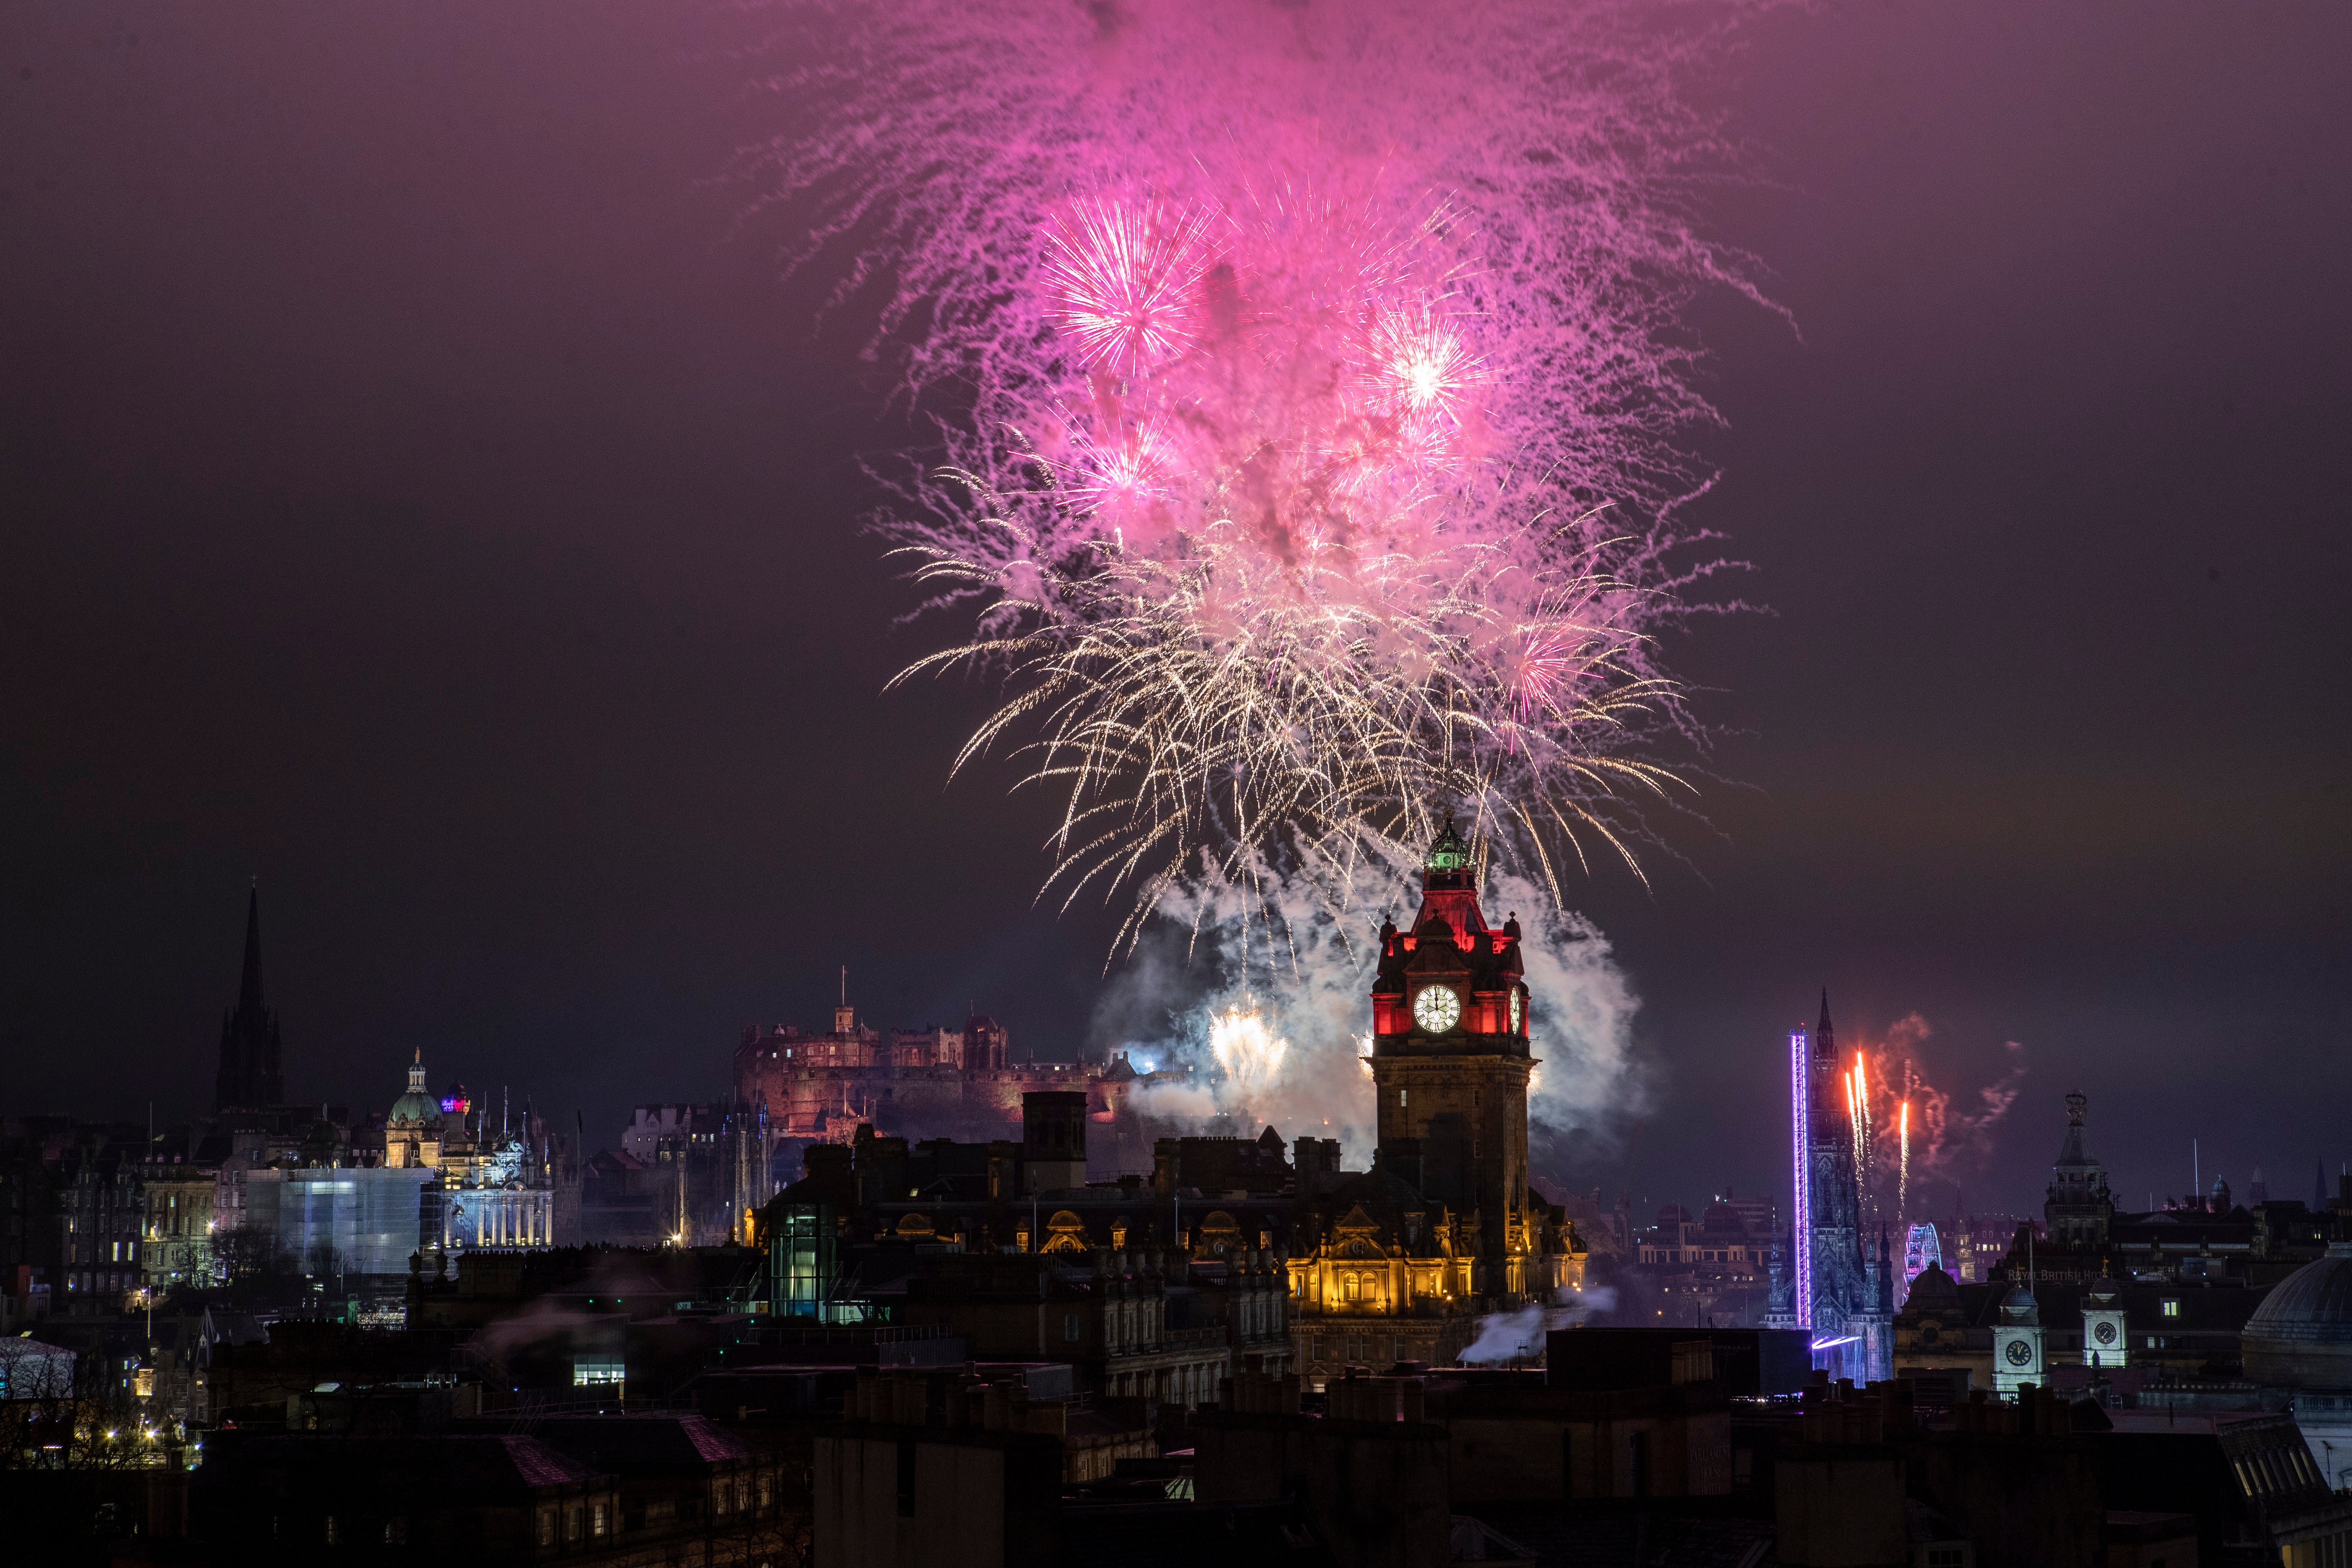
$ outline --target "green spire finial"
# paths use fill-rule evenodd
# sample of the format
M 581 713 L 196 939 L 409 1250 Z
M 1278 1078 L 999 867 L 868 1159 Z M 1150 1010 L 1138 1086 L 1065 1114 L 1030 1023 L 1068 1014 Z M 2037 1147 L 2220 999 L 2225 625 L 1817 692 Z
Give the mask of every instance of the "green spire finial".
M 1469 847 L 1455 830 L 1453 816 L 1449 811 L 1444 826 L 1430 847 L 1425 859 L 1425 868 L 1430 870 L 1457 871 L 1466 868 L 1470 863 Z

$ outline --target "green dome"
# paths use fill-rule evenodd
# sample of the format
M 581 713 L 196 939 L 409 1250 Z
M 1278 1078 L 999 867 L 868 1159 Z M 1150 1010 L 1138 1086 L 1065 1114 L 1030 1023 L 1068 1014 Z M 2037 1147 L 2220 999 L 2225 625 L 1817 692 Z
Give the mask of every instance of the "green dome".
M 418 1123 L 437 1124 L 443 1120 L 438 1101 L 428 1094 L 413 1090 L 403 1094 L 393 1103 L 388 1119 L 391 1123 Z
M 421 1048 L 409 1070 L 407 1089 L 394 1100 L 388 1115 L 388 1123 L 394 1125 L 438 1125 L 443 1121 L 439 1100 L 425 1089 L 425 1070 L 421 1065 Z

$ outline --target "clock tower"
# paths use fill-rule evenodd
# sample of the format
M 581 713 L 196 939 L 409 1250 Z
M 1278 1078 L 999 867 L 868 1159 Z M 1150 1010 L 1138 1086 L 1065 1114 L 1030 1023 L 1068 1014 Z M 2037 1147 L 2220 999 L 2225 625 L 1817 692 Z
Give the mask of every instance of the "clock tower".
M 2129 1339 L 2127 1315 L 2120 1301 L 2114 1279 L 2102 1275 L 2083 1296 L 2083 1359 L 2085 1364 L 2105 1368 L 2116 1368 L 2129 1365 Z
M 1378 974 L 1371 991 L 1373 1030 L 1370 1064 L 1376 1083 L 1379 1165 L 1474 1229 L 1479 1295 L 1520 1298 L 1540 1288 L 1528 1275 L 1530 1209 L 1527 1188 L 1528 1081 L 1534 1067 L 1518 924 L 1514 915 L 1498 930 L 1488 927 L 1479 905 L 1471 852 L 1449 819 L 1425 858 L 1423 900 L 1408 931 L 1384 922 Z
M 2039 1321 L 2038 1304 L 2027 1287 L 2021 1284 L 2011 1289 L 1999 1309 L 1999 1323 L 1993 1331 L 1994 1351 L 1993 1379 L 1996 1394 L 2012 1398 L 2022 1384 L 2042 1384 L 2045 1381 L 2043 1364 L 2044 1331 Z

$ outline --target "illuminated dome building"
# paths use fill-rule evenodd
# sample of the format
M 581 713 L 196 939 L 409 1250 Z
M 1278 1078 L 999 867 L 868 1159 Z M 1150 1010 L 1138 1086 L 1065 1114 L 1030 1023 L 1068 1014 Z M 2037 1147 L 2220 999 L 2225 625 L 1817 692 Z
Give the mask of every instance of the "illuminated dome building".
M 2292 1409 L 2330 1487 L 2352 1486 L 2352 1240 L 2331 1243 L 2325 1256 L 2296 1271 L 2271 1290 L 2246 1323 L 2242 1342 L 2244 1371 L 2248 1380 L 2273 1388 L 2294 1390 Z
M 427 1168 L 436 1173 L 420 1194 L 423 1244 L 446 1250 L 488 1247 L 544 1247 L 556 1243 L 559 1174 L 572 1163 L 568 1153 L 526 1107 L 520 1128 L 487 1127 L 463 1083 L 452 1083 L 439 1097 L 428 1092 L 420 1049 L 408 1070 L 407 1089 L 394 1100 L 385 1121 L 383 1165 L 393 1168 Z
M 440 1162 L 443 1120 L 438 1101 L 425 1089 L 425 1074 L 419 1049 L 409 1071 L 407 1089 L 392 1105 L 386 1121 L 383 1164 L 393 1168 L 437 1167 Z

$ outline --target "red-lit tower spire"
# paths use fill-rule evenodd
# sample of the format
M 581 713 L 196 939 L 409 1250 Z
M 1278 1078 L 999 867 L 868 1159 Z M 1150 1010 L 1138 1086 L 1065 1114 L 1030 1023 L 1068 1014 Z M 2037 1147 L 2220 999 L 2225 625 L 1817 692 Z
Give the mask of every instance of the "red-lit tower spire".
M 1371 992 L 1380 1164 L 1462 1220 L 1476 1219 L 1482 1294 L 1516 1296 L 1527 1290 L 1527 1090 L 1533 1067 L 1519 928 L 1514 915 L 1498 931 L 1488 926 L 1480 907 L 1472 853 L 1449 819 L 1425 856 L 1423 900 L 1408 931 L 1384 923 L 1379 968 Z

